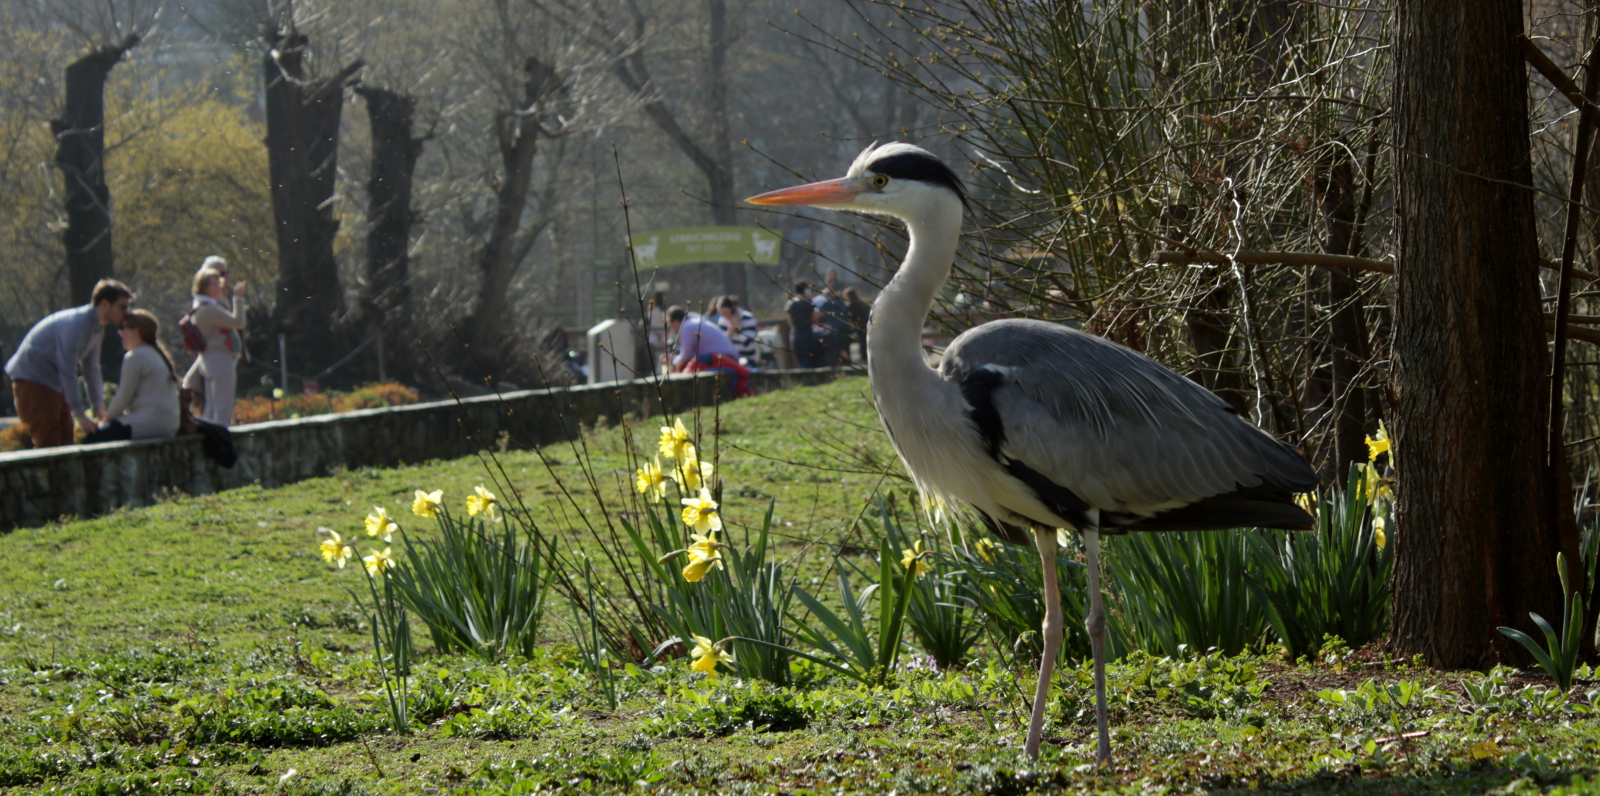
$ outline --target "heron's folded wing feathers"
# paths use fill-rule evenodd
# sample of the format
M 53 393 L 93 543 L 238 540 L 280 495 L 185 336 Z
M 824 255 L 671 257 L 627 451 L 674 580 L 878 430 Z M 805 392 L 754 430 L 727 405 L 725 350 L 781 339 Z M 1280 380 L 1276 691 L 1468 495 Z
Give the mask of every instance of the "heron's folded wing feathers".
M 983 367 L 1001 373 L 1005 383 L 993 391 L 993 401 L 1004 427 L 1003 454 L 1015 458 L 1103 510 L 1145 515 L 1240 491 L 1277 495 L 1314 488 L 1315 476 L 1299 452 L 1238 417 L 1226 401 L 1142 355 L 1098 337 L 1053 324 L 1025 319 L 987 323 L 960 336 L 946 351 L 941 370 L 946 378 L 958 381 Z

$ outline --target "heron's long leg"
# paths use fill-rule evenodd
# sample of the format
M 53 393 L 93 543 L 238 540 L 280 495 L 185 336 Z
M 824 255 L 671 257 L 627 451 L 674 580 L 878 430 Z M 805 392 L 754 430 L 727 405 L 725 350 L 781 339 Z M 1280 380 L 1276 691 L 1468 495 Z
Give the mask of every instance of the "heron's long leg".
M 1085 626 L 1090 638 L 1094 664 L 1095 702 L 1098 741 L 1096 763 L 1110 763 L 1110 751 L 1105 686 L 1105 614 L 1099 580 L 1099 529 L 1086 529 L 1081 532 L 1087 555 L 1088 585 L 1090 609 L 1085 621 Z
M 1060 652 L 1064 627 L 1056 574 L 1057 530 L 1035 530 L 1037 548 L 1041 557 L 1045 606 L 1045 618 L 1042 630 L 1044 646 L 1031 719 L 1025 747 L 1026 755 L 1037 760 L 1055 660 Z

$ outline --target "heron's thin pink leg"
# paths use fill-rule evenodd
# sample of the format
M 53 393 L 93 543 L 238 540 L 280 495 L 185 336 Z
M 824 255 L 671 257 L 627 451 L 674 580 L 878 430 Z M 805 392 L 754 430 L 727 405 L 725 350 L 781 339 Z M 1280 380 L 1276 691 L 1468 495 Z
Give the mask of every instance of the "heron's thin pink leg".
M 1045 607 L 1045 617 L 1042 629 L 1044 646 L 1031 719 L 1025 747 L 1026 754 L 1033 760 L 1038 757 L 1054 664 L 1060 652 L 1064 626 L 1056 574 L 1057 530 L 1035 530 L 1037 548 L 1041 557 Z
M 1090 638 L 1094 663 L 1095 701 L 1098 741 L 1096 762 L 1102 764 L 1110 763 L 1110 751 L 1105 684 L 1105 613 L 1099 580 L 1099 529 L 1087 530 L 1081 532 L 1087 555 L 1088 585 L 1090 609 L 1085 621 L 1085 626 Z

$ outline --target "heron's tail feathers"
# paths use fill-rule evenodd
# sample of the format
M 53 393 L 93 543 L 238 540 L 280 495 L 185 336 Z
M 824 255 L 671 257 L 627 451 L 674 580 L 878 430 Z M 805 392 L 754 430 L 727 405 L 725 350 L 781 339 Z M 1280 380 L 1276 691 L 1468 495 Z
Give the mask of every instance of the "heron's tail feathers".
M 1216 497 L 1144 518 L 1117 528 L 1118 531 L 1161 531 L 1214 530 L 1247 527 L 1292 530 L 1312 530 L 1315 519 L 1285 495 L 1281 500 L 1270 498 Z

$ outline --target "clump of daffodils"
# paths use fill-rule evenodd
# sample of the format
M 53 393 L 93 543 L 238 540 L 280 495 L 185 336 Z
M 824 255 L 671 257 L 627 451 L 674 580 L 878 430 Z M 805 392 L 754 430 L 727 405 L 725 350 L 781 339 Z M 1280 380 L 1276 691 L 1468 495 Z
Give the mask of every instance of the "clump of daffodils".
M 699 582 L 711 569 L 723 567 L 719 549 L 725 545 L 716 540 L 716 535 L 723 527 L 719 505 L 711 493 L 715 468 L 711 463 L 702 461 L 686 427 L 680 417 L 670 425 L 662 426 L 657 444 L 658 455 L 635 470 L 635 488 L 641 494 L 654 501 L 667 501 L 667 485 L 674 485 L 680 496 L 680 520 L 692 531 L 690 547 L 663 555 L 663 561 L 679 554 L 686 554 L 690 562 L 681 570 L 686 582 Z M 670 461 L 666 465 L 661 462 L 662 457 Z
M 1387 454 L 1389 467 L 1393 469 L 1395 465 L 1395 454 L 1392 441 L 1381 421 L 1377 435 L 1366 438 L 1370 461 L 1362 465 L 1364 477 L 1363 485 L 1364 493 L 1373 507 L 1373 518 L 1372 525 L 1377 546 L 1382 550 L 1386 545 L 1387 538 L 1385 513 L 1382 508 L 1395 499 L 1392 482 L 1381 475 L 1376 463 L 1379 456 Z
M 657 457 L 645 463 L 635 471 L 635 486 L 637 491 L 650 499 L 660 501 L 667 499 L 666 487 L 669 482 L 675 484 L 681 493 L 690 494 L 697 493 L 711 484 L 715 469 L 711 463 L 702 461 L 686 427 L 680 417 L 672 425 L 660 427 Z M 662 463 L 661 458 L 669 460 L 667 464 Z
M 319 545 L 319 554 L 328 563 L 344 569 L 349 560 L 359 555 L 355 546 L 331 528 L 322 527 L 317 529 L 317 533 L 325 538 Z M 399 530 L 398 526 L 388 519 L 384 509 L 375 507 L 374 513 L 366 518 L 367 533 L 372 536 L 380 536 L 387 542 L 392 541 L 392 534 Z M 391 547 L 386 547 L 381 551 L 371 550 L 370 554 L 361 558 L 369 576 L 375 577 L 394 567 Z

